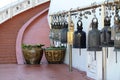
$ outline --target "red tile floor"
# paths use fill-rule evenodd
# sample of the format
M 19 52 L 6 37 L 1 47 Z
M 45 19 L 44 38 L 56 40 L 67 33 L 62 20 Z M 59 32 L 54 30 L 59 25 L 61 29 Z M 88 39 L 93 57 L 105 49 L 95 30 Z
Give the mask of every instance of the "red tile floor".
M 79 70 L 73 69 L 73 71 L 71 72 L 69 72 L 69 69 L 67 65 L 63 64 L 48 64 L 32 65 L 26 65 L 10 64 L 0 64 L 0 80 L 91 80 L 93 79 L 89 79 L 86 75 L 85 72 L 77 71 Z

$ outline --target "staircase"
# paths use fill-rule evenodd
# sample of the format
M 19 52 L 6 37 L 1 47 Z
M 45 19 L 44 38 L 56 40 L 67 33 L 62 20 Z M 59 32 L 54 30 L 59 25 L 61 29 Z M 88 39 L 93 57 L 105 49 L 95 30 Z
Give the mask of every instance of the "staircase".
M 16 42 L 18 35 L 19 30 L 22 28 L 25 23 L 37 14 L 48 8 L 49 8 L 49 6 L 50 2 L 45 2 L 47 3 L 44 3 L 35 7 L 34 7 L 19 14 L 15 16 L 1 24 L 0 25 L 0 46 L 1 44 L 0 49 L 0 64 L 17 64 L 16 49 Z M 25 35 L 23 38 L 23 42 L 26 42 L 24 43 L 29 42 L 29 43 L 32 41 L 28 41 L 31 35 L 29 31 L 30 29 L 28 28 L 32 28 L 34 27 L 28 27 L 25 32 Z M 41 18 L 43 21 L 44 22 L 45 19 L 46 21 L 45 23 L 47 23 L 46 17 L 47 16 L 47 12 L 45 12 L 44 15 L 38 18 L 39 19 Z M 46 28 L 48 28 L 48 29 L 45 29 L 45 28 L 42 31 L 48 30 L 49 32 L 49 30 L 48 24 Z M 43 31 L 42 33 L 40 29 L 40 31 L 41 33 L 39 34 L 44 33 Z M 35 21 L 32 25 L 31 23 L 31 26 L 34 24 L 35 24 Z M 44 24 L 42 23 L 38 25 L 42 25 Z M 37 29 L 35 27 L 33 31 Z M 42 27 L 40 26 L 39 28 L 44 28 Z M 26 35 L 29 35 L 28 38 Z M 43 36 L 41 39 L 44 39 Z M 40 39 L 40 37 L 42 37 L 38 35 Z M 49 46 L 49 43 L 45 43 L 48 44 Z M 43 41 L 45 40 L 40 40 Z M 48 36 L 47 34 L 46 36 Z

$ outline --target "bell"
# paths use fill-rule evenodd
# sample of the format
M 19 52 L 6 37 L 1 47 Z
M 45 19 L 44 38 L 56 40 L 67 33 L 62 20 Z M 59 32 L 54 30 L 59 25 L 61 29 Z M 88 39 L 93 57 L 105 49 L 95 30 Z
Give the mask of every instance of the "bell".
M 49 36 L 50 39 L 53 39 L 54 35 L 53 29 L 50 29 Z
M 59 41 L 60 39 L 60 29 L 58 29 L 57 22 L 55 22 L 54 25 L 53 29 L 50 31 L 49 36 L 49 37 L 55 41 Z
M 120 16 L 118 14 L 119 10 L 116 4 L 115 8 L 116 8 L 115 12 L 114 21 L 114 25 L 112 27 L 112 37 L 111 37 L 114 41 L 114 50 L 116 53 L 116 57 L 115 55 L 116 59 L 116 64 L 117 62 L 117 51 L 120 51 Z
M 66 20 L 62 26 L 62 28 L 60 32 L 61 34 L 61 43 L 67 43 L 67 36 L 68 28 L 68 24 Z
M 117 13 L 114 17 L 114 24 L 111 29 L 111 39 L 114 40 L 115 38 L 116 32 L 116 28 L 119 27 L 119 15 Z
M 102 47 L 100 47 L 101 42 L 99 41 L 101 40 L 100 37 L 100 31 L 96 28 L 98 28 L 98 22 L 97 18 L 93 18 L 92 20 L 91 27 L 92 25 L 92 30 L 89 31 L 88 36 L 88 49 L 86 50 L 91 51 L 101 51 L 102 49 Z
M 119 29 L 116 33 L 114 42 L 114 46 L 115 50 L 114 48 L 115 51 L 120 51 L 120 27 Z
M 119 16 L 115 16 L 116 18 L 115 19 L 114 26 L 114 30 L 115 34 L 113 35 L 115 35 L 114 40 L 114 46 L 115 50 L 114 48 L 115 51 L 120 51 L 120 17 Z
M 73 46 L 73 48 L 86 48 L 86 33 L 83 31 L 81 30 L 83 29 L 82 25 L 82 21 L 80 20 L 78 20 L 77 25 L 77 31 L 74 32 Z
M 56 24 L 55 20 L 55 16 L 53 16 L 52 19 L 51 24 L 51 28 L 49 33 L 49 37 L 52 41 L 54 38 L 54 32 Z
M 51 27 L 53 30 L 54 26 L 54 22 L 51 22 Z
M 67 34 L 67 42 L 71 47 L 73 44 L 73 38 L 74 28 L 74 24 L 72 20 L 70 20 L 70 21 Z
M 110 23 L 110 19 L 107 15 L 104 20 L 104 27 L 101 31 L 101 46 L 106 47 L 110 47 L 114 46 L 114 42 L 115 41 L 111 40 L 111 32 Z

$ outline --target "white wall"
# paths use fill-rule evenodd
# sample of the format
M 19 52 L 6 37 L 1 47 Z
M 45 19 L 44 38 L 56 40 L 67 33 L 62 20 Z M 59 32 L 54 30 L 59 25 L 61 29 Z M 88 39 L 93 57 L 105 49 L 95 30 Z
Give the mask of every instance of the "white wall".
M 74 67 L 80 70 L 85 71 L 86 71 L 88 77 L 94 78 L 94 79 L 98 80 L 102 80 L 102 51 L 97 52 L 97 59 L 95 62 L 94 57 L 94 52 L 90 52 L 86 50 L 88 49 L 82 49 L 81 52 L 82 52 L 80 56 L 79 53 L 79 49 L 77 49 L 73 48 L 72 50 L 73 56 L 72 54 L 73 60 L 72 59 L 73 63 L 73 67 Z M 82 8 L 83 7 L 91 5 L 91 3 L 97 1 L 98 5 L 99 4 L 103 2 L 103 0 L 51 0 L 50 8 L 49 13 L 50 14 L 51 14 L 65 10 L 66 11 L 70 10 L 71 8 L 76 9 L 78 7 Z M 118 52 L 118 63 L 115 63 L 115 51 L 114 53 L 113 48 L 109 48 L 109 56 L 107 60 L 107 80 L 120 80 L 120 52 Z M 88 35 L 88 31 L 90 30 L 89 26 L 92 18 L 94 16 L 92 15 L 87 17 L 89 18 L 87 19 L 84 18 L 82 19 L 83 23 L 83 31 L 85 31 L 87 35 L 86 36 Z M 97 13 L 96 14 L 98 18 L 99 22 L 99 30 L 102 29 L 101 20 L 101 16 L 99 16 L 99 9 L 97 9 Z M 66 55 L 65 57 L 65 61 L 63 61 L 67 64 L 69 64 L 69 49 L 67 49 Z M 72 17 L 72 19 L 75 25 L 75 31 L 76 29 L 76 24 L 78 19 L 74 17 Z M 110 25 L 113 25 L 113 21 L 112 19 L 112 24 Z M 49 21 L 49 16 L 48 19 Z

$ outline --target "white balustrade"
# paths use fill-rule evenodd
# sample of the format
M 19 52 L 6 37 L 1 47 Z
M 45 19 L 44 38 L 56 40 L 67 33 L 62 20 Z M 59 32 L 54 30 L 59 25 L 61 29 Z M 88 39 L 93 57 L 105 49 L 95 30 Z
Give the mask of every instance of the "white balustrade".
M 34 7 L 41 4 L 49 1 L 50 0 L 26 0 L 22 1 L 18 1 L 13 4 L 8 5 L 3 8 L 0 9 L 0 24 L 11 18 L 16 15 L 22 12 Z

